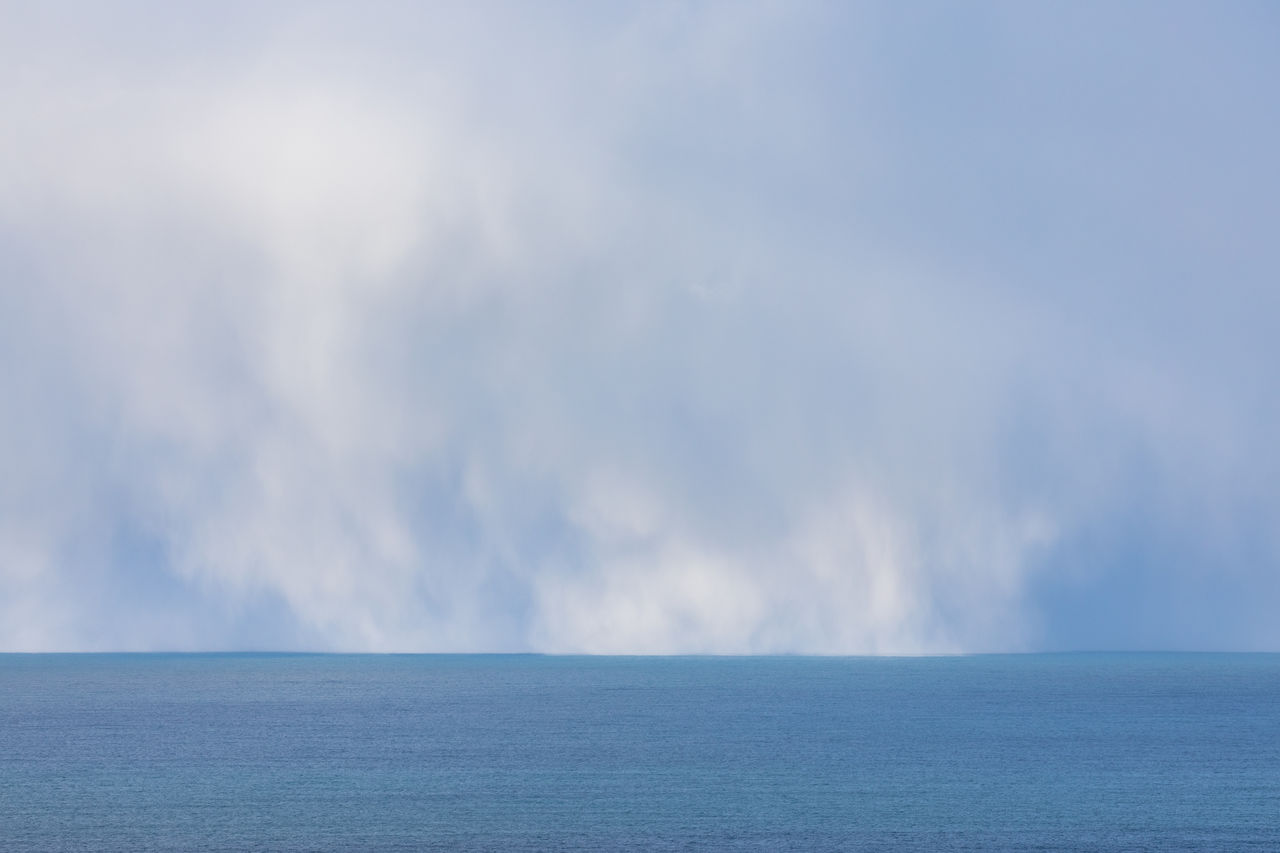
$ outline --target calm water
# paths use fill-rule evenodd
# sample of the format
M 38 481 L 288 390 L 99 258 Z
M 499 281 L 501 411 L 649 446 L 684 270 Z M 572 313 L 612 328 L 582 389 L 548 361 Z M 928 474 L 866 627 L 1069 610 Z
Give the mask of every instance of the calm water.
M 1083 655 L 900 659 L 715 658 L 554 658 L 509 656 L 0 655 L 0 848 L 7 850 L 610 850 L 1280 850 L 1280 655 Z

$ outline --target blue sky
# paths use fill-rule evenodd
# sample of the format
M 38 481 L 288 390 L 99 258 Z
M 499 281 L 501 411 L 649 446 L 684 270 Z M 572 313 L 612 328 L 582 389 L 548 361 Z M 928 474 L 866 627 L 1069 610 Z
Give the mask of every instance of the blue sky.
M 908 653 L 1093 648 L 1280 649 L 1280 389 L 1278 385 L 1280 151 L 1280 17 L 1271 4 L 837 3 L 442 4 L 273 3 L 0 5 L 0 648 L 12 650 L 285 648 L 431 651 Z

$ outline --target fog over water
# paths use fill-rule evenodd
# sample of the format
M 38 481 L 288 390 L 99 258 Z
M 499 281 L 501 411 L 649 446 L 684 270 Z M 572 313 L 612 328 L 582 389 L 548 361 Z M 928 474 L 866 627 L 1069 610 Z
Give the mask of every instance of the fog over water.
M 278 648 L 435 651 L 904 653 L 1081 648 L 1280 649 L 1280 240 L 1279 14 L 1271 4 L 521 3 L 114 3 L 0 3 L 0 650 Z

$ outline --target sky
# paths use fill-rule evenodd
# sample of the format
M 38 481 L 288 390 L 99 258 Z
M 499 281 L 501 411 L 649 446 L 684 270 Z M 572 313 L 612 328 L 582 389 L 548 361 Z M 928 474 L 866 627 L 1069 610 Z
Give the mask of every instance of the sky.
M 0 4 L 0 651 L 262 649 L 461 652 L 914 654 L 1091 649 L 1280 650 L 1280 76 L 1280 12 L 1273 3 L 413 2 L 61 2 Z

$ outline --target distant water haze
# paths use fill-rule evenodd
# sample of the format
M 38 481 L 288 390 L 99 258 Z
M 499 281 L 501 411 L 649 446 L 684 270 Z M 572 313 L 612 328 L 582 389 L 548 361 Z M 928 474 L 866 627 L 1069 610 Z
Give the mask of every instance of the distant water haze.
M 634 653 L 918 653 L 1045 649 L 1280 649 L 1280 285 L 1280 61 L 1276 7 L 1252 3 L 482 3 L 0 3 L 0 650 L 273 649 Z

